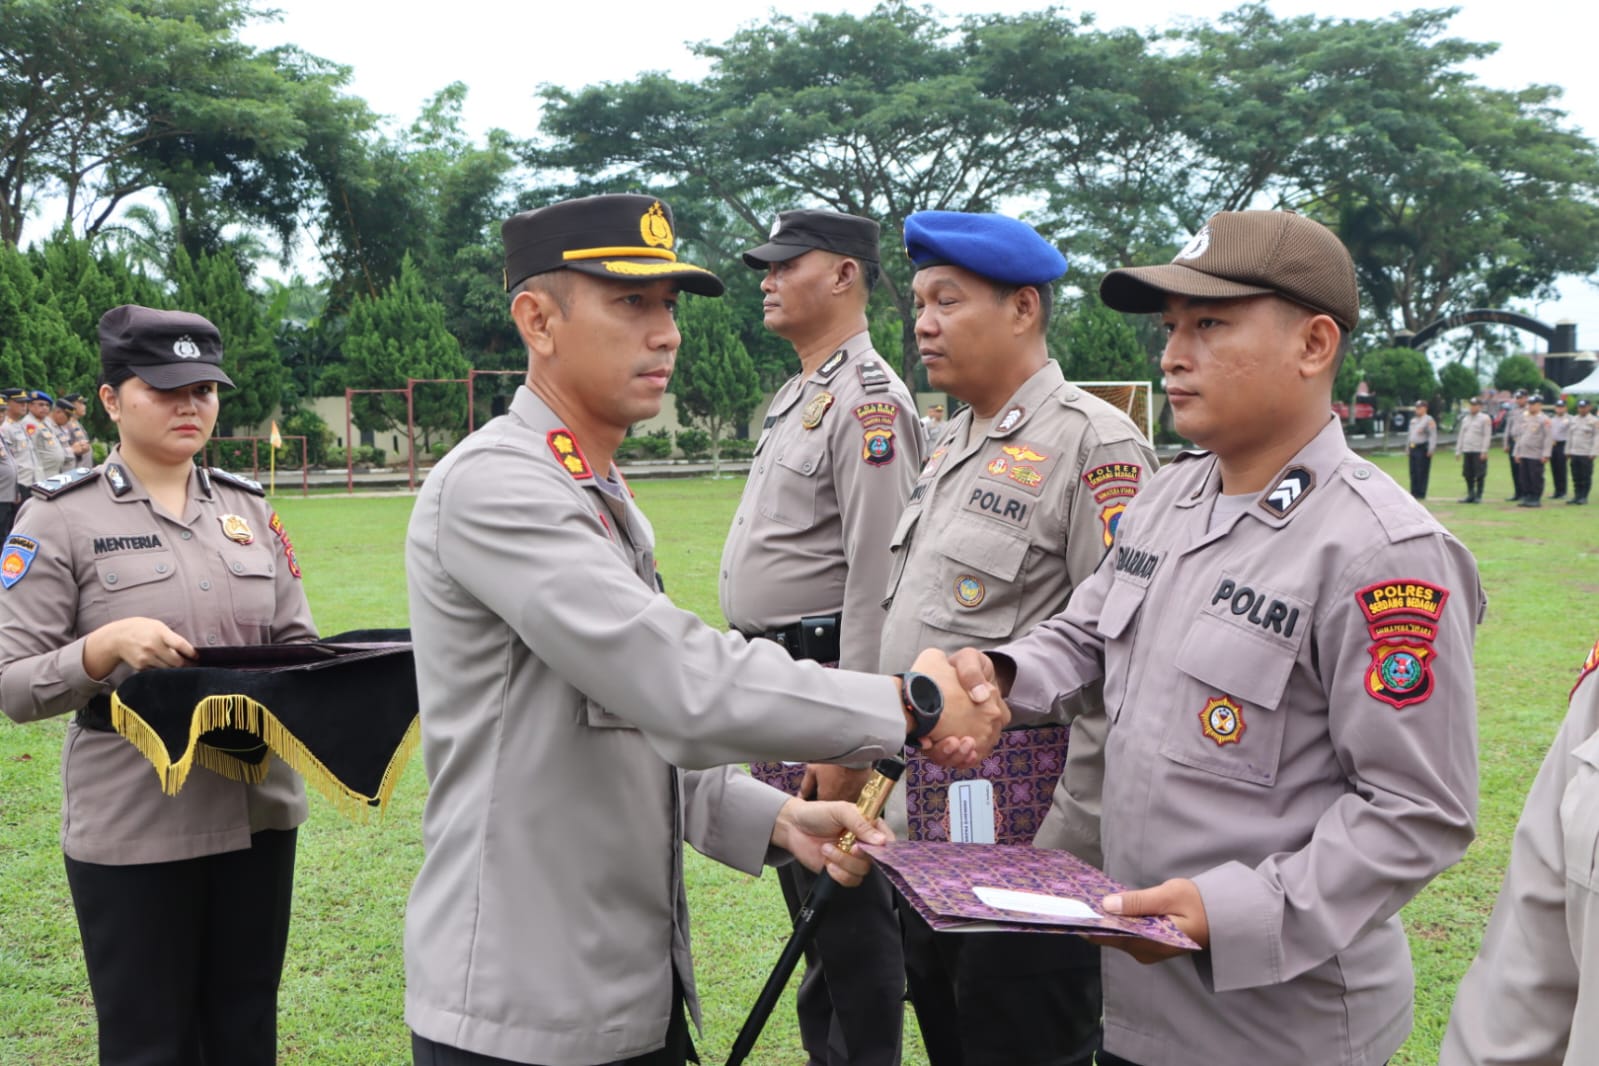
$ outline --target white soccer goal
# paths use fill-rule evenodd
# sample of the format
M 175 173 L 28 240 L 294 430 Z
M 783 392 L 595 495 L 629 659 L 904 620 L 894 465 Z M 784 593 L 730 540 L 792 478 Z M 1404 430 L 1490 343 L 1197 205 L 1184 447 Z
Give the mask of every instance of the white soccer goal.
M 1154 444 L 1152 387 L 1148 381 L 1110 381 L 1106 382 L 1073 382 L 1076 386 L 1125 412 L 1136 424 L 1142 428 L 1147 440 Z

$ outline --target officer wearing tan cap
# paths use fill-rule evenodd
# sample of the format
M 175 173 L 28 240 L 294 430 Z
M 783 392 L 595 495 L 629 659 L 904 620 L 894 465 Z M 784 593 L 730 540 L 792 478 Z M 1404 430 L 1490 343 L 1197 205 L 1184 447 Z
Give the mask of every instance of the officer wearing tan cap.
M 682 290 L 706 299 L 724 290 L 714 273 L 678 259 L 672 211 L 653 196 L 615 195 L 567 201 L 514 216 L 502 225 L 511 316 L 528 351 L 529 373 L 506 414 L 466 438 L 429 475 L 412 514 L 406 548 L 424 756 L 430 787 L 423 819 L 424 858 L 406 913 L 406 1014 L 417 1064 L 681 1064 L 692 1055 L 684 1009 L 698 1019 L 683 882 L 682 843 L 755 874 L 774 845 L 850 884 L 867 872 L 862 856 L 840 854 L 829 843 L 845 827 L 875 836 L 851 803 L 804 803 L 727 765 L 765 758 L 857 764 L 896 752 L 909 741 L 929 744 L 954 765 L 970 765 L 989 750 L 1008 716 L 997 700 L 973 707 L 941 656 L 926 656 L 940 683 L 899 680 L 796 662 L 777 644 L 712 629 L 660 592 L 652 531 L 611 461 L 630 424 L 658 413 L 681 343 L 673 312 Z
M 778 390 L 766 414 L 746 485 L 723 550 L 719 586 L 723 615 L 740 633 L 779 641 L 791 655 L 857 670 L 876 670 L 891 536 L 925 453 L 913 398 L 897 375 L 873 348 L 865 315 L 879 269 L 879 225 L 872 220 L 828 210 L 793 210 L 779 214 L 767 242 L 742 254 L 746 266 L 765 272 L 761 285 L 765 327 L 793 344 L 801 369 Z M 816 933 L 796 999 L 802 1040 L 816 1066 L 894 1066 L 900 1059 L 904 980 L 891 888 L 875 870 L 860 890 L 842 898 Z M 800 793 L 823 799 L 854 800 L 870 769 L 819 764 L 808 767 Z M 797 913 L 813 880 L 808 871 L 791 864 L 778 871 L 791 916 Z M 756 764 L 756 775 L 777 784 L 781 765 Z
M 258 484 L 194 465 L 219 415 L 218 385 L 232 385 L 221 366 L 222 341 L 214 325 L 199 315 L 125 305 L 100 318 L 101 399 L 121 439 L 99 468 L 68 471 L 35 486 L 0 554 L 0 708 L 19 723 L 78 711 L 65 733 L 62 845 L 98 1023 L 99 1062 L 108 1065 L 199 1062 L 267 1066 L 276 1060 L 276 1001 L 288 931 L 297 827 L 307 816 L 303 781 L 275 760 L 262 781 L 252 785 L 197 767 L 176 796 L 168 796 L 138 749 L 112 731 L 109 694 L 135 671 L 191 663 L 197 646 L 287 643 L 316 637 L 291 543 Z
M 896 534 L 881 668 L 901 669 L 925 646 L 952 653 L 965 645 L 990 646 L 1019 636 L 1063 608 L 1073 588 L 1092 574 L 1112 542 L 1119 517 L 1158 466 L 1152 448 L 1125 414 L 1067 382 L 1046 344 L 1052 284 L 1066 271 L 1066 258 L 1028 224 L 1002 215 L 929 211 L 910 215 L 905 226 L 907 254 L 917 268 L 913 281 L 917 340 L 932 386 L 968 404 L 949 423 L 920 477 Z M 993 933 L 933 934 L 919 918 L 906 914 L 908 985 L 932 1066 L 1057 1066 L 1090 1061 L 1099 1032 L 1098 949 L 1074 938 Z M 1081 699 L 1050 817 L 1020 837 L 1100 864 L 1099 802 L 1105 714 L 1097 687 Z M 984 769 L 1001 820 L 1039 816 L 1035 810 L 1017 811 L 1011 796 L 1029 780 L 1009 767 L 1035 758 L 1027 744 L 1065 740 L 1057 724 L 1030 736 L 1009 736 L 998 767 Z M 904 789 L 890 798 L 895 832 L 905 829 Z
M 1168 340 L 1161 360 L 1176 430 L 1204 448 L 1166 466 L 1123 513 L 1112 552 L 1059 616 L 988 654 L 958 652 L 963 681 L 983 696 L 985 676 L 1008 692 L 1018 721 L 1041 719 L 1065 697 L 1102 678 L 1109 720 L 1102 812 L 1107 873 L 1133 889 L 1102 901 L 1107 913 L 1167 913 L 1207 950 L 1194 956 L 1122 943 L 1103 953 L 1106 1064 L 1285 1063 L 1352 1066 L 1385 1062 L 1407 1038 L 1414 981 L 1399 909 L 1439 872 L 1460 858 L 1473 836 L 1477 789 L 1473 635 L 1485 604 L 1472 555 L 1387 475 L 1349 450 L 1329 406 L 1332 383 L 1359 309 L 1353 261 L 1333 233 L 1304 217 L 1275 211 L 1216 214 L 1170 264 L 1113 271 L 1100 284 L 1105 303 L 1126 312 L 1158 313 Z
M 14 497 L 6 497 L 19 506 L 28 490 L 38 479 L 32 445 L 23 422 L 27 415 L 27 401 L 28 391 L 18 388 L 7 388 L 0 391 L 6 401 L 6 411 L 4 423 L 0 423 L 0 442 L 8 456 L 14 469 L 16 492 Z
M 1568 451 L 1571 467 L 1573 494 L 1567 504 L 1576 505 L 1586 505 L 1593 481 L 1594 456 L 1599 449 L 1599 417 L 1595 416 L 1591 402 L 1585 398 L 1578 400 L 1576 413 L 1572 420 L 1568 445 Z
M 1467 496 L 1457 501 L 1464 503 L 1480 503 L 1487 469 L 1487 456 L 1491 445 L 1493 432 L 1492 419 L 1482 410 L 1483 400 L 1479 395 L 1469 399 L 1469 412 L 1461 418 L 1458 426 L 1455 453 L 1462 459 L 1462 474 L 1467 484 Z

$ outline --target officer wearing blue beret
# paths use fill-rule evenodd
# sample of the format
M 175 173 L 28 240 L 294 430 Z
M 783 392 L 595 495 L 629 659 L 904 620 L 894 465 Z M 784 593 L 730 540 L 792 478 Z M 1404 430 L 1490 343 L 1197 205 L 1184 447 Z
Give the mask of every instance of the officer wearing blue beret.
M 930 211 L 910 215 L 905 225 L 906 251 L 918 270 L 913 281 L 916 338 L 930 384 L 968 405 L 943 426 L 896 533 L 880 670 L 903 670 L 921 648 L 993 647 L 1057 613 L 1104 556 L 1122 511 L 1155 469 L 1154 452 L 1126 414 L 1068 382 L 1046 346 L 1052 286 L 1068 265 L 1061 253 L 1030 226 L 1004 215 Z M 1073 937 L 1013 934 L 935 934 L 904 907 L 908 982 L 932 1066 L 1063 1066 L 1088 1063 L 1097 1045 L 1100 1009 L 1098 949 Z M 1099 865 L 1099 791 L 1105 716 L 1097 690 L 1085 699 L 1069 740 L 1060 724 L 1005 734 L 984 777 L 993 788 L 992 832 L 960 834 L 962 819 L 932 820 L 929 810 L 954 810 L 961 800 L 919 785 L 918 766 L 911 767 L 916 819 L 910 823 L 909 797 L 891 804 L 890 821 L 914 838 L 944 838 L 1062 848 Z M 1014 799 L 1029 792 L 1038 797 L 1037 807 Z

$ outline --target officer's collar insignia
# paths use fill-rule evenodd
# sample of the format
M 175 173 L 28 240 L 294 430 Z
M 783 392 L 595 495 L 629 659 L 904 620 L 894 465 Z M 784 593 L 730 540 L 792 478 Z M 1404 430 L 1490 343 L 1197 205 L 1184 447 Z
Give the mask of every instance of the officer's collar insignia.
M 550 431 L 547 435 L 547 442 L 558 463 L 575 480 L 588 480 L 593 478 L 593 473 L 574 437 L 568 430 L 563 428 Z
M 829 392 L 823 391 L 811 399 L 805 406 L 802 416 L 802 425 L 804 429 L 809 430 L 815 429 L 822 421 L 827 411 L 834 402 L 834 396 Z
M 245 518 L 236 514 L 226 514 L 217 516 L 224 535 L 230 540 L 241 545 L 248 545 L 254 542 L 254 535 Z
M 1310 491 L 1315 483 L 1315 476 L 1308 468 L 1297 466 L 1288 470 L 1274 488 L 1260 498 L 1259 506 L 1277 518 L 1282 518 L 1289 514 Z
M 109 463 L 104 466 L 104 474 L 114 496 L 119 497 L 125 494 L 131 490 L 131 483 L 122 467 L 116 464 Z
M 1228 744 L 1239 744 L 1246 728 L 1241 706 L 1226 695 L 1209 698 L 1199 716 L 1203 735 L 1213 741 L 1219 748 Z
M 36 540 L 17 534 L 12 534 L 5 541 L 3 550 L 0 550 L 0 587 L 10 589 L 24 577 L 37 553 L 39 546 Z
M 640 222 L 641 237 L 646 245 L 670 250 L 674 243 L 674 236 L 671 224 L 666 217 L 660 201 L 656 201 L 641 217 Z
M 816 376 L 825 380 L 833 375 L 843 364 L 848 356 L 847 350 L 841 348 L 833 353 L 828 359 L 819 366 L 816 372 Z
M 1008 432 L 1021 422 L 1025 415 L 1025 409 L 1020 406 L 1014 406 L 1004 414 L 994 428 L 994 432 L 1001 434 Z
M 986 595 L 986 590 L 983 582 L 974 575 L 964 574 L 958 577 L 955 583 L 954 590 L 956 599 L 964 608 L 975 608 L 982 603 Z

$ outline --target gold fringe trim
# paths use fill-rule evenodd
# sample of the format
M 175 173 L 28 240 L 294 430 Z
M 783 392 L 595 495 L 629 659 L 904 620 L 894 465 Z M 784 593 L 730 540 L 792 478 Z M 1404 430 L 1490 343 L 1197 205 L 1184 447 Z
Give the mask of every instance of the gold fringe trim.
M 261 738 L 271 752 L 297 771 L 347 819 L 367 823 L 373 805 L 385 810 L 406 765 L 420 743 L 420 720 L 414 717 L 384 771 L 377 794 L 369 797 L 346 786 L 267 708 L 246 695 L 214 695 L 199 702 L 191 718 L 189 742 L 182 756 L 173 762 L 156 732 L 131 708 L 112 693 L 112 728 L 135 746 L 157 771 L 164 794 L 177 796 L 195 764 L 230 780 L 253 784 L 263 783 L 270 769 L 270 754 L 254 765 L 199 741 L 201 736 L 212 729 L 237 728 Z

